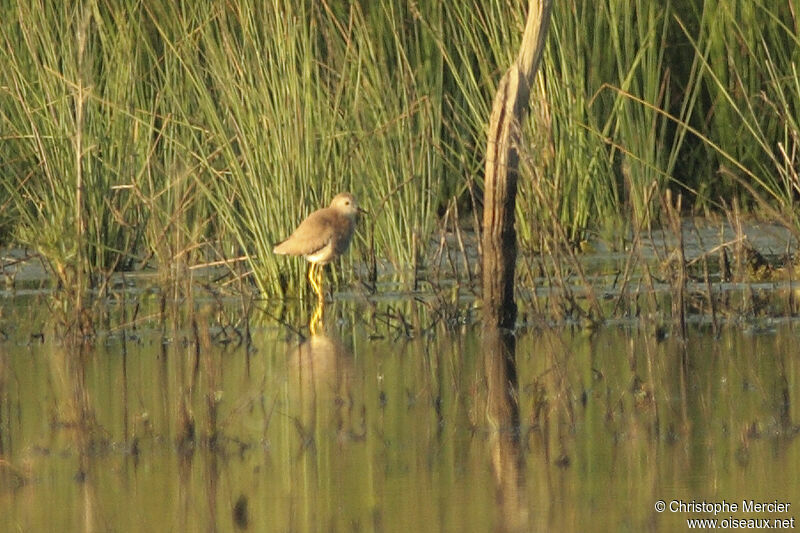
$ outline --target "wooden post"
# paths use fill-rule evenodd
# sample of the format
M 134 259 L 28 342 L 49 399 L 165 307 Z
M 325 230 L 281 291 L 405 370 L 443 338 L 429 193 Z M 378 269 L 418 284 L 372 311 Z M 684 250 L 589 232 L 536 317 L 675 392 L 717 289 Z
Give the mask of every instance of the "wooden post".
M 510 530 L 529 530 L 528 502 L 525 493 L 524 471 L 519 439 L 519 413 L 515 356 L 515 340 L 513 332 L 517 314 L 514 299 L 514 278 L 516 257 L 515 204 L 517 187 L 518 147 L 520 136 L 520 125 L 527 111 L 531 84 L 541 59 L 550 17 L 552 0 L 530 0 L 528 17 L 521 47 L 516 63 L 512 65 L 499 84 L 491 115 L 488 139 L 485 180 L 482 249 L 483 318 L 482 347 L 488 394 L 486 416 L 491 433 L 492 461 L 498 500 L 501 504 L 504 527 Z
M 520 139 L 520 125 L 527 113 L 530 90 L 536 71 L 541 61 L 552 8 L 552 0 L 530 0 L 526 26 L 517 60 L 509 69 L 501 80 L 494 100 L 488 135 L 485 177 L 482 247 L 483 323 L 511 330 L 516 320 L 516 305 L 514 301 L 514 275 L 517 250 L 515 224 L 515 208 L 518 160 L 517 146 Z

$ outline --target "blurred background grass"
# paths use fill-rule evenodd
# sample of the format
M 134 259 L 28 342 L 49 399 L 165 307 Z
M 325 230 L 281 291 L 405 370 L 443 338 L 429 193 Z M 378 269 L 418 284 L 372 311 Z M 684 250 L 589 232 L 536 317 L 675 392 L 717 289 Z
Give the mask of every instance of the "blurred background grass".
M 60 284 L 100 287 L 112 272 L 153 268 L 172 277 L 205 262 L 225 260 L 265 296 L 282 296 L 302 282 L 305 263 L 275 259 L 270 250 L 309 212 L 328 203 L 336 192 L 350 190 L 371 213 L 361 224 L 355 247 L 336 274 L 348 277 L 378 274 L 409 285 L 422 269 L 446 207 L 457 204 L 463 223 L 480 204 L 486 123 L 496 83 L 515 56 L 525 19 L 525 0 L 461 0 L 443 3 L 384 0 L 378 2 L 292 1 L 181 2 L 124 0 L 85 0 L 67 4 L 9 0 L 0 9 L 0 241 L 34 248 L 47 260 Z M 620 238 L 631 225 L 658 222 L 658 196 L 668 188 L 684 192 L 690 211 L 708 213 L 736 202 L 797 230 L 798 158 L 799 40 L 797 0 L 677 0 L 655 3 L 642 0 L 566 0 L 555 3 L 547 52 L 535 89 L 522 155 L 518 223 L 523 249 L 540 248 L 543 235 L 557 228 L 573 244 L 596 232 Z M 358 266 L 375 264 L 371 274 Z

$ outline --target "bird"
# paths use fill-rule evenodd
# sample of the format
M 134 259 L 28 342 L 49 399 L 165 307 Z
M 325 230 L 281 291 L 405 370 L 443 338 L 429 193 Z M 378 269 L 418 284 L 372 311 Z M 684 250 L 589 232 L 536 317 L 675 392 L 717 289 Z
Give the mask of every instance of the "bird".
M 323 301 L 321 271 L 324 265 L 334 260 L 346 251 L 352 239 L 359 213 L 367 213 L 359 207 L 354 196 L 346 191 L 335 196 L 328 207 L 316 210 L 303 220 L 288 238 L 274 246 L 273 254 L 303 256 L 310 263 L 308 278 L 321 303 Z

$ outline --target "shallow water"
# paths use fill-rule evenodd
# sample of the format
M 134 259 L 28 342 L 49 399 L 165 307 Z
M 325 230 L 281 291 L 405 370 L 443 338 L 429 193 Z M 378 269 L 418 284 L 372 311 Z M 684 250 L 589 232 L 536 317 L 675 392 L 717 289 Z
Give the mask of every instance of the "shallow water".
M 737 502 L 748 500 L 789 502 L 789 512 L 720 513 L 717 518 L 791 519 L 800 514 L 800 477 L 798 328 L 794 320 L 725 325 L 716 337 L 708 327 L 691 327 L 685 342 L 642 323 L 586 329 L 532 328 L 516 332 L 516 383 L 511 392 L 495 379 L 497 353 L 485 352 L 480 326 L 434 327 L 425 304 L 393 302 L 391 312 L 369 303 L 337 301 L 327 309 L 325 334 L 303 343 L 287 329 L 253 313 L 249 345 L 243 326 L 220 328 L 223 309 L 201 303 L 185 329 L 174 329 L 156 319 L 100 331 L 92 347 L 72 346 L 52 335 L 52 313 L 42 301 L 22 297 L 3 307 L 0 338 L 0 531 L 667 531 L 687 529 L 686 519 L 712 516 L 703 512 L 655 512 L 656 502 Z M 506 409 L 509 397 L 516 400 L 518 411 Z M 518 415 L 520 433 L 512 431 Z

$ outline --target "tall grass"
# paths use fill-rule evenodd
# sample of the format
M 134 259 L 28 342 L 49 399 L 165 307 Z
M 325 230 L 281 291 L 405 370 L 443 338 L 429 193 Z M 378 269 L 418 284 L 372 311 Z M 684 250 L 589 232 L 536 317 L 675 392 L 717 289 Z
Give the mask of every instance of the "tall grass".
M 165 46 L 163 70 L 166 107 L 182 126 L 174 133 L 186 149 L 194 181 L 202 192 L 202 200 L 210 202 L 220 228 L 235 242 L 237 252 L 246 255 L 257 285 L 264 293 L 274 293 L 287 286 L 271 256 L 271 244 L 279 240 L 291 222 L 302 219 L 304 206 L 313 205 L 339 187 L 324 175 L 325 153 L 330 150 L 332 115 L 324 108 L 321 87 L 314 87 L 317 69 L 310 26 L 291 22 L 306 19 L 304 9 L 288 5 L 259 9 L 252 2 L 242 2 L 236 10 L 226 11 L 222 5 L 197 5 L 164 4 L 150 12 L 154 26 Z
M 799 222 L 794 200 L 800 192 L 797 170 L 800 163 L 798 156 L 800 89 L 797 64 L 800 59 L 800 25 L 797 2 L 782 2 L 718 0 L 704 3 L 701 10 L 680 19 L 681 25 L 703 65 L 702 78 L 707 97 L 701 104 L 707 121 L 696 123 L 708 158 L 718 162 L 717 173 L 722 179 L 717 183 L 716 193 L 737 192 L 745 205 L 756 205 L 781 216 L 788 225 L 797 231 Z M 698 29 L 696 35 L 691 33 L 695 25 Z
M 554 10 L 548 51 L 541 76 L 534 93 L 535 102 L 530 127 L 532 142 L 523 153 L 523 170 L 529 178 L 522 190 L 522 233 L 524 240 L 535 246 L 539 237 L 555 224 L 563 228 L 563 238 L 572 242 L 585 238 L 587 231 L 613 232 L 617 240 L 626 234 L 622 229 L 630 224 L 653 223 L 652 189 L 661 190 L 671 185 L 684 183 L 676 174 L 677 164 L 687 151 L 687 123 L 694 115 L 699 92 L 699 60 L 681 56 L 681 78 L 676 80 L 673 49 L 674 18 L 676 10 L 672 3 L 603 1 L 593 3 L 574 0 L 557 4 Z
M 338 14 L 324 3 L 274 2 L 269 8 L 244 0 L 233 9 L 215 4 L 189 9 L 163 5 L 164 12 L 151 14 L 156 29 L 168 49 L 164 63 L 164 95 L 178 120 L 190 126 L 180 138 L 189 149 L 198 184 L 215 211 L 221 228 L 246 256 L 259 289 L 266 294 L 284 293 L 302 279 L 304 263 L 276 259 L 271 252 L 273 244 L 288 235 L 296 224 L 313 209 L 326 205 L 337 192 L 349 189 L 373 214 L 362 226 L 362 235 L 370 234 L 372 242 L 399 274 L 417 257 L 432 227 L 435 192 L 431 181 L 441 178 L 441 163 L 435 155 L 436 114 L 432 111 L 431 94 L 436 77 L 428 82 L 410 65 L 408 57 L 424 55 L 400 28 L 383 28 L 402 16 L 393 3 L 382 4 L 371 14 L 355 4 Z
M 580 238 L 590 219 L 608 220 L 619 211 L 621 198 L 613 168 L 613 159 L 605 140 L 614 124 L 607 104 L 594 102 L 593 97 L 604 84 L 616 79 L 613 57 L 603 39 L 613 25 L 607 15 L 608 11 L 596 10 L 596 5 L 585 2 L 561 2 L 554 5 L 549 44 L 544 59 L 540 76 L 532 93 L 532 111 L 528 125 L 528 137 L 535 141 L 520 150 L 523 176 L 520 185 L 520 209 L 518 217 L 523 245 L 539 247 L 539 235 L 552 233 L 547 229 L 554 222 L 564 226 L 569 239 Z
M 143 212 L 123 186 L 136 179 L 144 170 L 153 145 L 148 130 L 149 117 L 142 105 L 150 99 L 150 85 L 141 82 L 147 66 L 141 54 L 141 42 L 137 40 L 127 17 L 136 11 L 137 1 L 120 4 L 117 10 L 108 10 L 86 1 L 67 5 L 27 2 L 6 6 L 0 38 L 1 89 L 0 112 L 4 126 L 2 148 L 3 176 L 0 181 L 6 196 L 5 205 L 19 217 L 15 235 L 20 243 L 34 247 L 48 260 L 61 283 L 82 285 L 81 280 L 93 275 L 130 267 L 142 235 Z
M 442 3 L 384 0 L 369 2 L 242 0 L 227 3 L 118 0 L 84 0 L 68 5 L 32 1 L 3 3 L 0 24 L 0 225 L 13 221 L 12 238 L 41 252 L 65 286 L 90 284 L 120 270 L 152 266 L 179 277 L 193 264 L 222 259 L 244 267 L 262 295 L 292 294 L 303 281 L 304 263 L 272 256 L 271 250 L 307 213 L 328 203 L 335 193 L 349 189 L 372 214 L 362 220 L 352 251 L 334 271 L 351 278 L 375 274 L 409 282 L 423 268 L 440 209 L 461 198 L 460 205 L 479 209 L 486 122 L 496 84 L 516 53 L 525 19 L 525 0 L 464 0 Z M 555 4 L 548 48 L 533 97 L 522 153 L 518 224 L 525 245 L 539 249 L 542 235 L 558 227 L 562 240 L 574 242 L 597 230 L 651 222 L 653 192 L 676 186 L 696 193 L 704 206 L 734 192 L 798 225 L 793 199 L 798 193 L 798 27 L 792 2 L 737 0 L 602 1 L 566 0 Z M 359 268 L 377 258 L 377 272 Z

